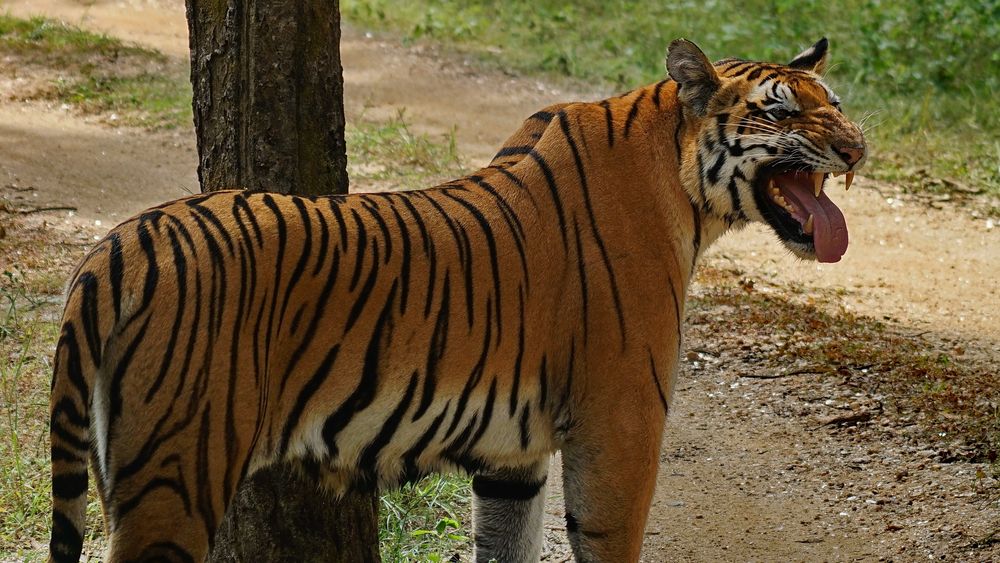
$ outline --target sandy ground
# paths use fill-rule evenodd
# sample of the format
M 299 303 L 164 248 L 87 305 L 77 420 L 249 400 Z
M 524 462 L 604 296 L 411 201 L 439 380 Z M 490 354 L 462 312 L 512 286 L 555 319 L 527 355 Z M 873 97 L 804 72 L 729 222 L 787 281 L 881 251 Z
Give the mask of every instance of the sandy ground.
M 968 537 L 1000 527 L 1000 506 L 977 497 L 970 467 L 960 463 L 943 464 L 893 441 L 898 432 L 887 430 L 880 450 L 863 437 L 815 430 L 808 420 L 788 415 L 788 408 L 773 404 L 795 393 L 795 381 L 746 390 L 735 373 L 684 365 L 664 443 L 658 490 L 647 533 L 645 561 L 745 561 L 988 560 L 1000 551 L 968 551 Z M 708 264 L 741 270 L 744 276 L 771 284 L 836 289 L 849 309 L 919 331 L 933 331 L 958 342 L 996 367 L 1000 346 L 1000 229 L 962 208 L 932 209 L 861 178 L 848 194 L 832 190 L 851 224 L 851 247 L 841 264 L 804 264 L 780 249 L 763 229 L 754 228 L 725 237 L 706 254 Z M 73 205 L 80 219 L 109 226 L 154 203 L 197 191 L 196 153 L 192 131 L 157 133 L 104 126 L 64 108 L 36 103 L 0 103 L 0 185 L 31 186 L 38 205 Z M 456 127 L 458 145 L 466 161 L 474 165 L 485 162 L 510 131 L 529 113 L 554 101 L 594 98 L 594 94 L 564 91 L 536 81 L 483 71 L 457 57 L 370 36 L 347 28 L 342 45 L 348 118 L 389 116 L 405 106 L 408 120 L 423 133 L 444 134 Z M 181 0 L 109 1 L 13 0 L 2 5 L 14 15 L 42 14 L 159 49 L 177 59 L 187 58 L 187 31 Z M 558 493 L 552 493 L 546 559 L 567 558 Z M 924 465 L 908 478 L 920 496 L 884 493 L 900 465 Z

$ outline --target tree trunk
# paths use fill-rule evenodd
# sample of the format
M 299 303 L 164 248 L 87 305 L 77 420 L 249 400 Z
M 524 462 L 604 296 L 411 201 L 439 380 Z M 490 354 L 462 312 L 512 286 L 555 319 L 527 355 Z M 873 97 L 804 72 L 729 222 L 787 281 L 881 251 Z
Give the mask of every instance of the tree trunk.
M 193 104 L 199 156 L 199 178 L 203 191 L 239 187 L 253 190 L 317 195 L 347 191 L 346 156 L 344 137 L 343 83 L 339 49 L 340 35 L 339 1 L 320 0 L 295 2 L 275 0 L 186 0 L 191 52 L 191 76 L 194 92 Z
M 340 36 L 339 1 L 292 2 L 273 0 L 187 0 L 194 112 L 199 158 L 199 179 L 203 191 L 232 188 L 312 195 L 347 192 L 346 156 L 344 136 L 343 87 L 339 48 Z M 242 484 L 216 536 L 210 561 L 378 562 L 378 500 L 375 492 L 353 493 L 338 501 L 292 470 L 280 467 L 260 471 Z

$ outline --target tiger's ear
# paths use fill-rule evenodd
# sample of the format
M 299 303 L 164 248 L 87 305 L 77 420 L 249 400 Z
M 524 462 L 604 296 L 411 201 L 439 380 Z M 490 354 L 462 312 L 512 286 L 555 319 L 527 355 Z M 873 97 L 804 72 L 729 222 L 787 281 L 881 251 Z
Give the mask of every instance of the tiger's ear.
M 690 107 L 699 115 L 704 115 L 709 102 L 722 83 L 713 65 L 699 47 L 693 43 L 684 39 L 676 39 L 669 45 L 666 63 L 669 76 L 679 84 L 679 97 L 682 102 Z
M 790 67 L 814 72 L 821 75 L 825 70 L 827 66 L 828 56 L 828 48 L 829 44 L 827 38 L 823 37 L 818 42 L 795 57 L 788 65 Z

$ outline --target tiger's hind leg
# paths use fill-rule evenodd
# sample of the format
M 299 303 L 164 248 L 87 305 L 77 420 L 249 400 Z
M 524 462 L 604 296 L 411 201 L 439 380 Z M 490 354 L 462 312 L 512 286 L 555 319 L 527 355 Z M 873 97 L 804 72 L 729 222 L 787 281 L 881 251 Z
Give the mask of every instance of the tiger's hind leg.
M 542 529 L 545 499 L 545 487 L 548 470 L 548 458 L 529 469 L 507 470 L 475 476 L 473 480 L 475 540 L 475 561 L 482 563 L 491 561 L 519 563 L 524 562 L 537 562 L 540 558 L 542 546 Z
M 166 503 L 157 505 L 149 504 L 150 510 L 142 512 L 138 509 L 128 515 L 124 521 L 118 525 L 113 524 L 106 561 L 110 563 L 118 563 L 136 561 L 161 561 L 167 563 L 200 562 L 205 560 L 209 549 L 209 540 L 204 524 L 184 514 L 184 507 Z

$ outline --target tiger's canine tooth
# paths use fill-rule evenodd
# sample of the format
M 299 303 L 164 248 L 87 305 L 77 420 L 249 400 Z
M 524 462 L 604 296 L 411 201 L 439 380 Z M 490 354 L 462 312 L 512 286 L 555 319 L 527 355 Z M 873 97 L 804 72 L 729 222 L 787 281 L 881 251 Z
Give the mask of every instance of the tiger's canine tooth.
M 850 187 L 853 181 L 855 174 L 854 172 L 848 172 L 847 174 L 846 172 L 845 185 L 845 191 L 849 190 Z
M 824 178 L 824 175 L 820 173 L 813 173 L 814 193 L 816 198 L 818 198 L 822 190 Z
M 803 229 L 806 234 L 813 234 L 813 229 L 814 215 L 810 214 L 805 224 L 804 225 Z

